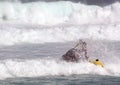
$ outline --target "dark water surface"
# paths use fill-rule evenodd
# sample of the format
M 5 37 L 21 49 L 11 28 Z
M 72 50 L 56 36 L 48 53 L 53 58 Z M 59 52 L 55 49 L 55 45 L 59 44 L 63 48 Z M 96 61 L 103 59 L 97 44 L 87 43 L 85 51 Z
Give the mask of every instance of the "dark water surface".
M 105 76 L 97 75 L 73 75 L 71 76 L 50 76 L 44 77 L 28 78 L 20 78 L 10 79 L 2 80 L 0 81 L 0 85 L 120 85 L 120 77 Z
M 12 2 L 10 1 L 14 2 L 18 2 L 27 3 L 32 2 L 43 1 L 47 2 L 60 1 L 68 1 L 77 2 L 75 3 L 81 2 L 85 4 L 92 5 L 98 5 L 103 6 L 111 4 L 115 2 L 119 2 L 120 0 L 0 0 L 1 1 L 8 1 Z

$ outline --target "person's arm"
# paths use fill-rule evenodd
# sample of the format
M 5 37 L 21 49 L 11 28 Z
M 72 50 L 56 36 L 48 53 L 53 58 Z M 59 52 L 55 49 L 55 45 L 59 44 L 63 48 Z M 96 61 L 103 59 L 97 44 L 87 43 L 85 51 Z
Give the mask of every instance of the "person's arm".
M 87 61 L 89 57 L 87 55 L 87 46 L 86 42 L 83 42 L 82 50 L 83 48 L 84 55 L 86 59 Z
M 85 49 L 85 57 L 87 61 L 89 58 L 87 55 L 87 51 Z

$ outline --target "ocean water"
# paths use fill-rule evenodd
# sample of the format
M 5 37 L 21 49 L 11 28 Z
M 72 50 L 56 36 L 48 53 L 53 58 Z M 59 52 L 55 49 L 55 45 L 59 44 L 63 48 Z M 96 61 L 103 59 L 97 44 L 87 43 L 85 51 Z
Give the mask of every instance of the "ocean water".
M 120 63 L 120 21 L 119 17 L 120 13 L 120 2 L 115 2 L 105 6 L 91 5 L 83 4 L 85 3 L 66 1 L 54 1 L 50 2 L 38 1 L 34 2 L 20 3 L 19 0 L 14 2 L 7 0 L 5 2 L 1 1 L 0 4 L 0 85 L 109 85 L 120 85 L 120 71 L 119 67 Z M 104 68 L 85 61 L 79 61 L 78 63 L 70 62 L 65 62 L 61 57 L 66 51 L 75 46 L 79 39 L 84 40 L 87 44 L 87 49 L 90 60 L 93 60 L 97 58 L 104 62 L 105 66 Z
M 23 78 L 9 79 L 1 81 L 0 82 L 1 85 L 62 85 L 60 84 L 65 85 L 97 85 L 95 84 L 100 85 L 109 85 L 107 84 L 112 85 L 119 85 L 119 83 L 120 77 L 107 76 L 95 75 L 74 75 L 70 76 L 51 76 L 35 78 Z

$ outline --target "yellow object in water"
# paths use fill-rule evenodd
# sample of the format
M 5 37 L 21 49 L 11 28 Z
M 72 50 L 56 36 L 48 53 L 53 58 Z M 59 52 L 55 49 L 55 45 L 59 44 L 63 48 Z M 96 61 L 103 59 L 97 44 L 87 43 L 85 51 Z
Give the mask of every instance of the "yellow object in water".
M 96 65 L 98 65 L 102 67 L 104 67 L 104 66 L 103 62 L 97 59 L 96 60 L 91 62 L 92 63 Z

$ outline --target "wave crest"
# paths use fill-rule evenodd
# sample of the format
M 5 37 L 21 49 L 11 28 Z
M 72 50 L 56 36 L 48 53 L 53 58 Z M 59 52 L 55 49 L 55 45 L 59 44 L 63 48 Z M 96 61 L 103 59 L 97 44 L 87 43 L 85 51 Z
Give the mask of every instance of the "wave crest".
M 76 3 L 68 1 L 59 1 L 57 2 L 40 2 L 22 3 L 16 3 L 4 2 L 0 2 L 0 21 L 6 21 L 24 23 L 40 24 L 43 25 L 53 25 L 62 23 L 83 24 L 105 23 L 116 23 L 120 22 L 119 18 L 120 12 L 120 3 L 118 2 L 115 3 L 105 7 L 103 7 L 92 5 L 85 5 L 80 3 Z

